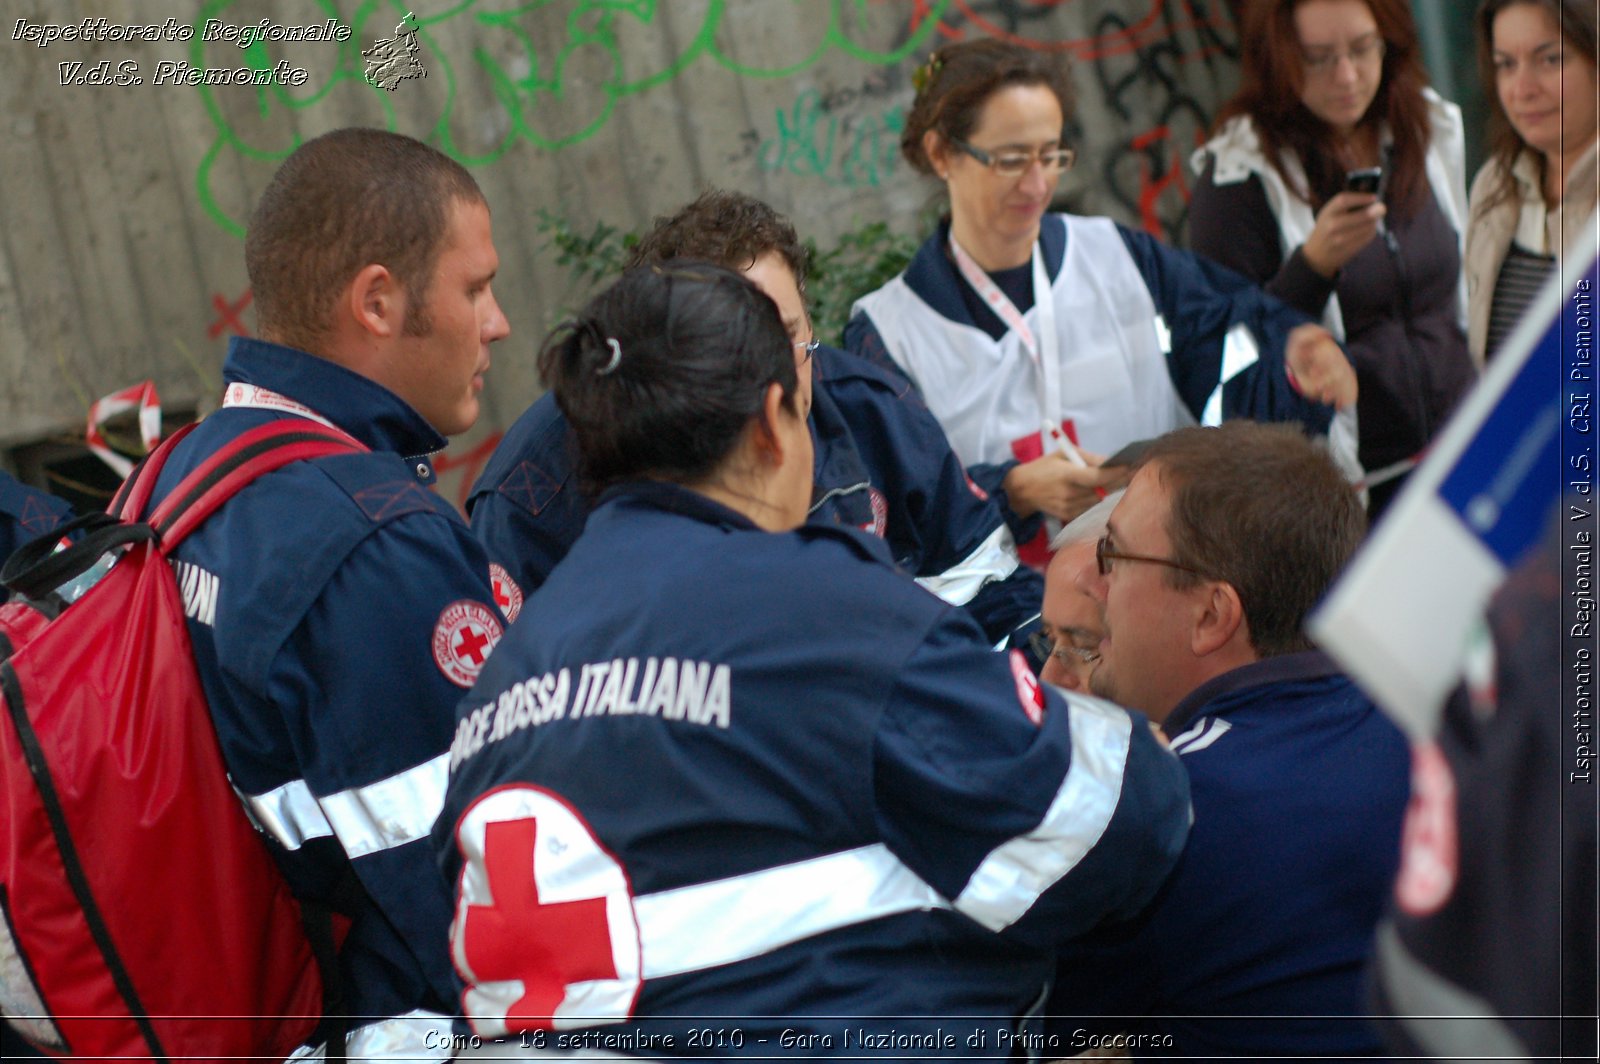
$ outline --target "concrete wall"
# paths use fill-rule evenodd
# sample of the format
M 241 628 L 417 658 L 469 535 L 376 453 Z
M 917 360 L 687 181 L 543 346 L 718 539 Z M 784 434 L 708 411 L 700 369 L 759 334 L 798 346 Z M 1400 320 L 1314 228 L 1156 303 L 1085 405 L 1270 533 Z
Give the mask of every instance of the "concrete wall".
M 1218 102 L 1235 86 L 1235 27 L 1227 0 L 547 0 L 518 4 L 415 0 L 425 76 L 384 92 L 364 82 L 361 49 L 391 35 L 409 5 L 371 0 L 213 0 L 205 5 L 8 2 L 0 32 L 0 450 L 43 438 L 77 436 L 90 400 L 150 376 L 169 406 L 190 406 L 215 394 L 227 337 L 254 328 L 241 249 L 246 216 L 277 163 L 306 137 L 351 123 L 386 127 L 426 139 L 470 167 L 490 200 L 502 266 L 496 289 L 515 332 L 497 348 L 482 424 L 452 447 L 441 464 L 447 495 L 459 499 L 503 428 L 539 393 L 531 357 L 546 329 L 584 295 L 555 258 L 536 222 L 540 209 L 564 215 L 581 232 L 600 221 L 635 230 L 714 183 L 765 196 L 821 242 L 874 219 L 911 231 L 934 190 L 899 161 L 898 134 L 911 97 L 909 73 L 933 45 L 986 33 L 1069 54 L 1075 62 L 1081 162 L 1063 187 L 1083 207 L 1173 236 L 1181 226 L 1190 176 L 1180 167 Z M 156 85 L 161 62 L 204 68 L 266 68 L 281 63 L 307 72 L 300 87 Z M 348 43 L 203 41 L 206 24 L 306 26 L 332 18 L 353 31 Z M 159 41 L 28 41 L 27 34 L 101 17 L 111 24 L 160 27 Z M 105 60 L 109 76 L 142 77 L 142 84 L 72 84 Z

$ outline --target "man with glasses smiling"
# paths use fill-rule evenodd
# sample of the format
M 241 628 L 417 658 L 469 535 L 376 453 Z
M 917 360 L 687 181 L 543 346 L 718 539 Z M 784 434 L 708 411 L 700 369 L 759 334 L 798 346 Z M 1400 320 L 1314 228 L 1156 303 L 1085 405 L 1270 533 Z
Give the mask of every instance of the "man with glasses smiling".
M 1064 1049 L 1109 1031 L 1146 1036 L 1130 1045 L 1160 1045 L 1166 1055 L 1240 1058 L 1359 1056 L 1379 1052 L 1380 1043 L 1364 1022 L 1363 972 L 1398 863 L 1401 823 L 1409 793 L 1409 752 L 1402 733 L 1303 635 L 1303 621 L 1362 538 L 1366 522 L 1356 495 L 1323 451 L 1293 429 L 1232 420 L 1220 427 L 1181 429 L 1151 443 L 1077 582 L 1103 609 L 1103 632 L 1090 690 L 1144 714 L 1159 725 L 1189 772 L 1195 818 L 1187 849 L 1153 905 L 1136 920 L 1063 950 L 1049 1015 L 1098 1019 L 1055 1021 Z

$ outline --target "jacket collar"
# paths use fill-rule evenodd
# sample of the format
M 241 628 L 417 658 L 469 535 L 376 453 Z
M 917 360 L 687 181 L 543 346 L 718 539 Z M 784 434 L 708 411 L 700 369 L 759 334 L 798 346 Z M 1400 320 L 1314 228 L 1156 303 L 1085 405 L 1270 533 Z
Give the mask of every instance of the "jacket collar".
M 861 456 L 851 427 L 829 390 L 828 375 L 838 354 L 830 348 L 819 348 L 815 356 L 812 396 L 813 400 L 809 419 L 815 454 L 812 509 L 817 507 L 831 493 L 869 483 L 871 476 Z
M 936 231 L 918 250 L 904 273 L 905 283 L 925 302 L 955 323 L 976 327 L 961 295 L 961 289 L 966 283 L 948 252 L 950 220 L 947 216 L 940 223 Z M 1063 264 L 1067 234 L 1065 222 L 1061 216 L 1047 212 L 1041 220 L 1039 244 L 1044 256 L 1046 271 L 1052 282 L 1058 278 Z
M 644 506 L 687 517 L 705 523 L 739 530 L 760 531 L 759 527 L 747 517 L 699 493 L 680 485 L 658 481 L 631 481 L 612 486 L 603 492 L 589 520 L 591 524 L 605 512 L 621 508 Z
M 371 379 L 321 357 L 278 344 L 253 338 L 233 337 L 223 369 L 224 383 L 240 382 L 270 389 L 309 408 L 375 451 L 398 453 L 410 462 L 430 465 L 427 457 L 446 448 L 448 441 L 403 399 Z
M 1181 700 L 1162 725 L 1162 730 L 1169 736 L 1176 735 L 1206 711 L 1218 708 L 1214 705 L 1230 696 L 1255 687 L 1318 679 L 1342 675 L 1342 670 L 1322 651 L 1306 651 L 1269 657 L 1229 671 L 1202 684 Z

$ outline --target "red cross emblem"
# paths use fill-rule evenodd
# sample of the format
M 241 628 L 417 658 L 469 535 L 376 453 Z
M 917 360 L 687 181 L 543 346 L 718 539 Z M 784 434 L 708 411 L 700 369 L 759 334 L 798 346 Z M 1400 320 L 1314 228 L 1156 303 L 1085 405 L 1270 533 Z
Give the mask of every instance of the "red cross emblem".
M 527 819 L 486 824 L 484 848 L 485 871 L 493 901 L 488 905 L 468 905 L 463 928 L 465 959 L 479 983 L 516 979 L 525 991 L 507 1010 L 508 1027 L 512 1032 L 525 1028 L 550 1028 L 556 1007 L 563 1001 L 568 983 L 617 977 L 603 897 L 551 903 L 541 902 L 538 886 L 531 872 L 537 859 L 538 821 Z
M 493 611 L 483 604 L 470 600 L 458 600 L 445 608 L 438 617 L 432 639 L 433 654 L 440 671 L 453 683 L 464 688 L 471 687 L 490 651 L 502 636 L 502 628 Z
M 476 627 L 469 625 L 462 630 L 461 637 L 453 649 L 457 656 L 469 660 L 480 667 L 486 656 L 486 648 L 489 642 L 488 637 Z
M 452 936 L 452 954 L 467 990 L 462 1000 L 467 1017 L 478 1034 L 494 1036 L 553 1027 L 562 1015 L 578 1010 L 589 1023 L 628 1019 L 639 988 L 639 939 L 625 873 L 572 808 L 550 792 L 524 785 L 496 788 L 477 800 L 458 823 L 457 842 L 464 859 Z
M 1401 864 L 1395 883 L 1396 901 L 1404 912 L 1419 918 L 1435 912 L 1450 898 L 1458 876 L 1459 866 L 1455 779 L 1449 763 L 1436 742 L 1412 745 L 1412 788 L 1403 828 Z
M 507 622 L 514 622 L 519 614 L 523 604 L 523 594 L 519 586 L 506 569 L 498 564 L 492 562 L 489 567 L 492 588 L 496 604 L 501 610 Z
M 1045 697 L 1042 689 L 1022 653 L 1018 650 L 1011 649 L 1008 656 L 1019 701 L 1024 712 L 1035 726 L 1041 726 L 1045 707 Z

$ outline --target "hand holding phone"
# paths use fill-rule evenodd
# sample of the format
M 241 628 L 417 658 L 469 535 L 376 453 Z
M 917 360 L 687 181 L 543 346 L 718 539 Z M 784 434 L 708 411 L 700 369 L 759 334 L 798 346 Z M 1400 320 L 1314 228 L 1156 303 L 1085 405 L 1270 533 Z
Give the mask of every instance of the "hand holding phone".
M 1332 197 L 1318 214 L 1314 228 L 1302 246 L 1302 253 L 1307 263 L 1320 275 L 1331 279 L 1378 234 L 1387 206 L 1375 198 L 1382 186 L 1384 171 L 1381 166 L 1347 171 L 1345 189 Z
M 1346 173 L 1345 182 L 1345 190 L 1349 192 L 1368 194 L 1377 194 L 1380 190 L 1384 171 L 1382 166 L 1364 168 L 1351 170 Z

